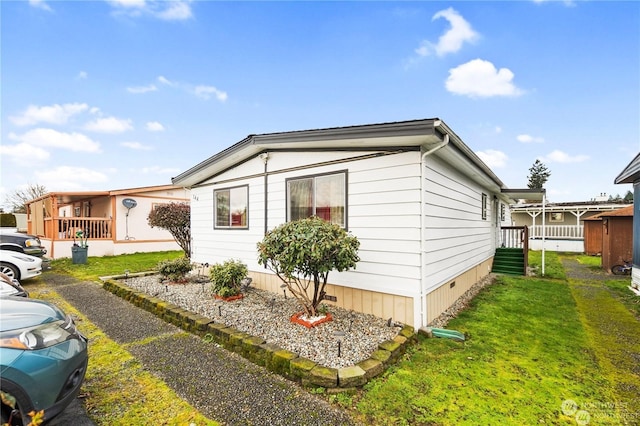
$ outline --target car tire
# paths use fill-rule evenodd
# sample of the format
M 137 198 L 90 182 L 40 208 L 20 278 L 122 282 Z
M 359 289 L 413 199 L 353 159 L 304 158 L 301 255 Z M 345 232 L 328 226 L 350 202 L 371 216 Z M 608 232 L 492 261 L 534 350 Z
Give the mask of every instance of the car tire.
M 20 280 L 20 270 L 13 265 L 5 262 L 0 262 L 0 272 L 1 272 L 8 276 L 12 279 Z
M 3 392 L 7 392 L 16 399 L 16 409 L 21 413 L 17 418 L 12 418 L 11 426 L 22 426 L 31 424 L 30 417 L 25 413 L 33 410 L 33 407 L 25 393 L 17 386 L 8 381 L 0 379 L 0 388 Z M 2 404 L 2 424 L 4 425 L 8 420 L 12 410 L 9 406 Z M 28 410 L 23 410 L 24 407 L 28 407 Z

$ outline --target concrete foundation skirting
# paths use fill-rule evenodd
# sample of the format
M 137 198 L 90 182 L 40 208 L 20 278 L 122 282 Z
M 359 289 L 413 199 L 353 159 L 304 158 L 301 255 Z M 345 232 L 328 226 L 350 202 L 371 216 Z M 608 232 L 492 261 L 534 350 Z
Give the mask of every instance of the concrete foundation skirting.
M 305 386 L 344 389 L 361 387 L 374 377 L 378 376 L 390 365 L 396 362 L 406 351 L 407 345 L 416 342 L 417 336 L 413 327 L 405 325 L 394 339 L 380 343 L 377 350 L 372 353 L 370 357 L 356 365 L 337 369 L 327 367 L 266 342 L 262 338 L 248 334 L 216 322 L 202 315 L 190 312 L 170 303 L 134 290 L 115 279 L 106 279 L 103 283 L 104 289 L 157 316 L 187 331 L 200 336 L 209 341 L 218 343 L 226 349 L 237 353 L 252 362 L 293 381 L 298 382 Z

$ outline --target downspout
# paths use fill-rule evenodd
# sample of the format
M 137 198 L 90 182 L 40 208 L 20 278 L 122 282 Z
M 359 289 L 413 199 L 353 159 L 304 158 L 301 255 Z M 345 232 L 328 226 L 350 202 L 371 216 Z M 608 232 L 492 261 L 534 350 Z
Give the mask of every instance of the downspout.
M 266 235 L 268 231 L 268 189 L 268 165 L 269 153 L 265 152 L 261 154 L 260 153 L 260 157 L 264 163 L 264 222 L 264 234 Z
M 421 159 L 421 171 L 420 175 L 421 179 L 420 192 L 420 220 L 421 228 L 420 251 L 420 306 L 420 327 L 426 326 L 426 296 L 425 292 L 426 282 L 424 271 L 426 258 L 425 254 L 426 246 L 425 241 L 426 237 L 425 226 L 425 183 L 425 161 L 427 157 L 449 144 L 449 133 L 445 133 L 444 136 L 443 141 L 422 154 Z

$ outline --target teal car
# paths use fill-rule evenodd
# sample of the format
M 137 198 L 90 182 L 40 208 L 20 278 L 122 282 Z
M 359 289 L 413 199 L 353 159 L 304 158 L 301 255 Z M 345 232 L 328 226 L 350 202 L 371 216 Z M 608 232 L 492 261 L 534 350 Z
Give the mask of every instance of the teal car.
M 83 382 L 88 362 L 87 340 L 77 329 L 73 319 L 54 305 L 44 301 L 20 297 L 9 296 L 0 299 L 0 370 L 1 424 L 18 425 L 28 425 L 33 420 L 42 419 L 45 424 L 62 412 L 76 397 Z

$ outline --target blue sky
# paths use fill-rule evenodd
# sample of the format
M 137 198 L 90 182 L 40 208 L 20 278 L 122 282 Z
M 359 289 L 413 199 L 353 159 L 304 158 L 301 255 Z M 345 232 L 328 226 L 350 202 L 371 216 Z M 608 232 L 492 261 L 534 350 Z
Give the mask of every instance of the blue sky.
M 614 179 L 640 150 L 640 1 L 350 2 L 81 1 L 25 1 L 0 2 L 1 26 L 1 169 L 0 197 L 31 184 L 42 184 L 50 191 L 110 190 L 171 183 L 171 178 L 250 134 L 344 126 L 437 117 L 445 121 L 509 188 L 525 188 L 532 163 L 539 157 L 552 173 L 546 187 L 551 202 L 587 201 L 601 193 L 625 195 L 632 185 L 613 185 Z

